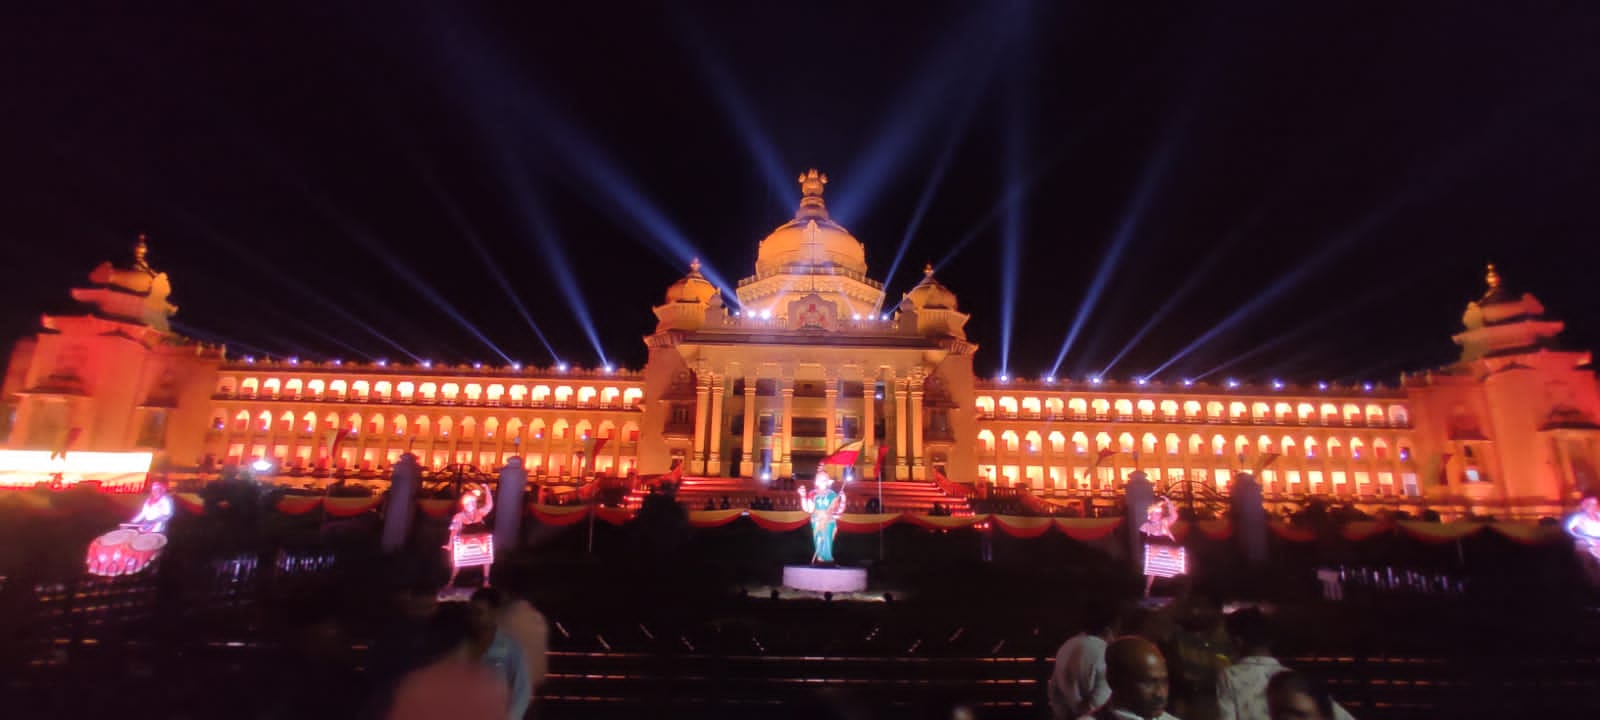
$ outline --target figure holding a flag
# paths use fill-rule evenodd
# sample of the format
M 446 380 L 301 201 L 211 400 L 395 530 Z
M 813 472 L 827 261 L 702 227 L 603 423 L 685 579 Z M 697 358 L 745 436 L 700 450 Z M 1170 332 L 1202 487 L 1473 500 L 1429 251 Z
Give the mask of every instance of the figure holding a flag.
M 837 518 L 843 514 L 846 503 L 844 493 L 831 489 L 832 481 L 827 472 L 819 470 L 815 477 L 815 492 L 802 486 L 798 491 L 803 512 L 809 513 L 814 545 L 812 564 L 834 565 L 833 542 L 837 529 Z

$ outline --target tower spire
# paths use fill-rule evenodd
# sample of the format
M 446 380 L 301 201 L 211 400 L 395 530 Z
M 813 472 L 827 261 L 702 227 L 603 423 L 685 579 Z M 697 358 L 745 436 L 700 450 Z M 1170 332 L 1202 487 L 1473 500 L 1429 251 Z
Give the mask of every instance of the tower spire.
M 796 215 L 797 218 L 829 218 L 823 199 L 824 188 L 828 181 L 827 175 L 812 167 L 798 177 L 798 181 L 801 187 L 802 195 L 799 208 Z

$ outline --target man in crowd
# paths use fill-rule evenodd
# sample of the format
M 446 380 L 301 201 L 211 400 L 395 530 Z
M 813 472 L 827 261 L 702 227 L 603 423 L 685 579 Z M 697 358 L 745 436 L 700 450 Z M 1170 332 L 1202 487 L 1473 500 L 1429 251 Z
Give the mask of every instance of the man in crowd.
M 1106 677 L 1111 690 L 1109 701 L 1091 715 L 1084 716 L 1093 720 L 1178 720 L 1165 711 L 1168 699 L 1168 674 L 1165 660 L 1158 648 L 1148 640 L 1137 636 L 1124 636 L 1110 643 L 1106 651 Z
M 1305 674 L 1292 671 L 1277 673 L 1271 678 L 1266 687 L 1268 714 L 1271 720 L 1335 720 L 1343 712 L 1332 699 L 1323 685 Z
M 531 703 L 534 684 L 524 648 L 501 617 L 501 611 L 513 604 L 510 598 L 503 590 L 484 588 L 475 593 L 471 603 L 475 620 L 491 639 L 481 661 L 501 679 L 509 694 L 506 717 L 512 720 L 523 720 Z
M 1105 703 L 1112 693 L 1106 679 L 1106 647 L 1120 633 L 1120 624 L 1116 609 L 1108 603 L 1096 602 L 1087 609 L 1085 629 L 1067 640 L 1059 649 L 1047 691 L 1053 719 L 1066 720 L 1088 714 Z
M 426 646 L 431 663 L 407 674 L 396 687 L 387 715 L 388 720 L 505 720 L 511 704 L 507 682 L 483 663 L 494 638 L 493 627 L 477 618 L 482 613 L 465 603 L 446 603 L 437 609 L 428 624 Z
M 1217 683 L 1217 696 L 1221 720 L 1266 720 L 1270 718 L 1267 687 L 1273 678 L 1290 670 L 1272 655 L 1272 635 L 1269 621 L 1259 609 L 1247 608 L 1233 612 L 1228 618 L 1227 626 L 1238 653 L 1238 660 L 1219 675 Z M 1343 708 L 1333 703 L 1330 714 L 1339 720 L 1351 720 L 1350 716 Z

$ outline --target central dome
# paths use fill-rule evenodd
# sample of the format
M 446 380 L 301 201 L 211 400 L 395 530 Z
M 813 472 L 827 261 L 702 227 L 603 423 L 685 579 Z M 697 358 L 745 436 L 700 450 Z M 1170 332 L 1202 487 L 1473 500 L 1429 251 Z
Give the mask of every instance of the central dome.
M 816 270 L 833 268 L 864 276 L 867 270 L 864 247 L 849 231 L 829 218 L 822 196 L 827 177 L 813 168 L 799 177 L 802 193 L 801 203 L 794 218 L 776 229 L 759 244 L 755 275 L 759 278 L 782 272 Z

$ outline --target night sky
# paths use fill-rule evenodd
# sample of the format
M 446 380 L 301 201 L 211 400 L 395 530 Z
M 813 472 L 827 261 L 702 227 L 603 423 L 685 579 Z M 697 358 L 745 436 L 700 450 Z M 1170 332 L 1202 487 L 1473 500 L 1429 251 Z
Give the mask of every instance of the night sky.
M 894 303 L 933 261 L 968 313 L 981 374 L 1045 375 L 1071 336 L 1059 374 L 1178 377 L 1379 380 L 1451 361 L 1464 304 L 1483 293 L 1483 263 L 1494 260 L 1511 288 L 1535 293 L 1567 327 L 1568 346 L 1600 349 L 1600 216 L 1600 14 L 1591 3 L 1317 3 L 1276 1 L 1200 9 L 1210 3 L 507 3 L 499 8 L 458 3 L 250 3 L 209 11 L 55 7 L 0 16 L 0 260 L 12 271 L 0 285 L 0 336 L 23 337 L 102 259 L 125 261 L 136 233 L 150 234 L 152 265 L 171 274 L 182 330 L 199 339 L 226 339 L 234 352 L 321 358 L 551 363 L 550 349 L 570 363 L 640 365 L 663 291 L 697 255 L 726 283 L 751 274 L 758 241 L 793 213 L 802 169 L 824 170 L 832 214 L 866 244 L 870 275 L 883 279 L 905 236 L 910 242 L 887 288 Z

